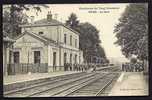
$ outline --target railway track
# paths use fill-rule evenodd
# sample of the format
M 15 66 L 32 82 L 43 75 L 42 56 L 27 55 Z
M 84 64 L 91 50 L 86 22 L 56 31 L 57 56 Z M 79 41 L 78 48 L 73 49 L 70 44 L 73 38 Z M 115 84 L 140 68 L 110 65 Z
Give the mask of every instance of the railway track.
M 119 73 L 105 73 L 98 71 L 97 72 L 85 73 L 80 73 L 80 74 L 63 77 L 52 80 L 46 81 L 48 82 L 39 83 L 35 85 L 31 86 L 16 90 L 5 92 L 4 95 L 6 97 L 41 97 L 62 96 L 96 96 L 100 95 L 105 88 L 108 87 L 113 80 L 118 74 Z
M 110 72 L 121 72 L 121 69 L 117 68 L 118 67 L 115 67 L 111 68 L 99 69 L 97 71 Z
M 59 93 L 59 92 L 52 96 L 71 96 L 69 97 L 74 96 L 100 96 L 101 93 L 102 95 L 102 93 L 111 83 L 116 77 L 118 74 L 119 73 L 112 73 L 108 74 L 110 73 L 106 74 L 102 76 L 100 76 L 95 79 L 91 81 L 86 83 L 85 85 L 85 83 L 80 85 L 76 87 L 75 87 L 65 90 L 64 91 Z
M 25 96 L 24 93 L 29 92 L 30 95 L 30 91 L 33 89 L 38 88 L 42 86 L 48 85 L 49 84 L 53 84 L 57 82 L 63 81 L 71 79 L 78 77 L 80 77 L 84 75 L 87 75 L 87 73 L 77 73 L 79 74 L 70 75 L 62 76 L 49 79 L 48 79 L 44 81 L 36 83 L 38 84 L 31 85 L 27 87 L 22 88 L 14 90 L 12 90 L 4 92 L 4 96 L 7 96 L 5 97 L 10 96 Z
M 37 94 L 32 96 L 33 97 L 49 96 L 62 96 L 60 93 L 73 90 L 73 88 L 76 89 L 78 88 L 76 87 L 80 88 L 80 86 L 85 85 L 86 85 L 95 81 L 102 77 L 103 77 L 107 74 L 102 74 L 104 73 L 100 74 L 97 73 L 96 75 L 86 78 L 83 78 L 73 82 L 68 83 L 70 84 L 65 84 L 59 87 L 57 87 L 54 89 L 48 89 L 47 91 L 43 92 Z

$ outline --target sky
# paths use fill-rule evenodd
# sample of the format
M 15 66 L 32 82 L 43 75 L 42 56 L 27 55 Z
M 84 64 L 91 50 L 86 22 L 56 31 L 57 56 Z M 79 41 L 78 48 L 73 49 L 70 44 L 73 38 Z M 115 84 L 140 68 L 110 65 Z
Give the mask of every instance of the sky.
M 103 47 L 105 51 L 107 57 L 112 59 L 117 58 L 122 61 L 127 61 L 122 54 L 120 48 L 121 47 L 116 45 L 113 43 L 117 40 L 114 33 L 113 34 L 114 27 L 118 22 L 118 20 L 128 4 L 122 3 L 120 4 L 53 4 L 49 5 L 49 8 L 42 8 L 42 12 L 39 12 L 38 15 L 36 15 L 34 10 L 26 11 L 27 15 L 32 16 L 34 16 L 34 20 L 38 20 L 44 18 L 46 18 L 48 11 L 52 11 L 51 12 L 54 18 L 62 22 L 65 22 L 68 18 L 69 16 L 72 12 L 76 14 L 80 22 L 88 22 L 95 26 L 100 32 L 99 33 L 100 38 L 102 42 L 101 44 Z M 55 17 L 55 14 L 57 14 L 57 17 Z M 94 14 L 93 12 L 94 10 Z

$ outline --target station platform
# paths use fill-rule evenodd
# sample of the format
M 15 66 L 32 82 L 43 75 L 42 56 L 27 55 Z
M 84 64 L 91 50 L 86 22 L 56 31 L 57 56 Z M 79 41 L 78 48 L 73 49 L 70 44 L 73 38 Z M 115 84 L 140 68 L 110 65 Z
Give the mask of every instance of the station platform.
M 5 91 L 9 91 L 17 88 L 21 88 L 32 84 L 36 84 L 38 82 L 42 82 L 48 79 L 54 78 L 60 76 L 75 74 L 81 73 L 81 71 L 55 71 L 57 72 L 43 73 L 34 73 L 22 74 L 14 75 L 4 76 L 3 79 L 3 87 L 4 85 L 3 89 L 4 88 L 3 90 Z
M 142 74 L 144 73 L 140 72 L 122 72 L 120 76 L 115 84 L 112 89 L 110 93 L 109 92 L 109 96 L 148 96 L 148 84 L 149 84 L 147 80 L 148 78 L 149 77 Z
M 41 79 L 46 78 L 58 76 L 63 75 L 71 74 L 76 73 L 81 73 L 77 71 L 57 71 L 57 72 L 43 73 L 36 73 L 26 74 L 22 74 L 14 75 L 4 76 L 3 80 L 3 84 L 5 85 L 21 82 L 28 81 Z
M 3 79 L 3 85 L 6 85 L 15 83 L 27 81 L 40 79 L 52 77 L 63 75 L 75 73 L 79 73 L 82 71 L 54 71 L 56 72 L 42 73 L 36 73 L 22 74 L 12 75 L 4 76 Z M 98 70 L 107 69 L 109 68 L 113 68 L 113 65 L 112 67 L 110 66 L 106 67 L 102 67 L 96 69 Z M 90 70 L 92 71 L 93 70 L 91 69 L 87 71 L 91 71 Z

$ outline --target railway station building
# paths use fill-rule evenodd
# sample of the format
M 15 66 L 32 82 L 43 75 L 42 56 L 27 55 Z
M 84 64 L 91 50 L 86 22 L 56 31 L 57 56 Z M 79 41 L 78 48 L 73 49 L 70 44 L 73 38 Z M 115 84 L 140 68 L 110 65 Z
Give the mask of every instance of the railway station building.
M 64 69 L 64 63 L 70 63 L 75 64 L 73 63 L 81 64 L 83 61 L 83 53 L 79 48 L 79 33 L 60 22 L 52 18 L 52 14 L 50 13 L 48 13 L 47 17 L 44 19 L 39 20 L 32 23 L 27 24 L 23 25 L 20 25 L 22 32 L 22 34 L 16 38 L 16 42 L 13 44 L 14 48 L 14 52 L 13 57 L 14 64 L 21 64 L 18 66 L 32 66 L 29 68 L 36 68 L 37 64 L 38 65 L 42 67 L 39 69 L 43 69 L 38 71 L 42 72 L 48 72 L 62 70 Z M 47 68 L 44 67 L 48 66 L 47 67 Z M 48 70 L 43 70 L 46 69 Z

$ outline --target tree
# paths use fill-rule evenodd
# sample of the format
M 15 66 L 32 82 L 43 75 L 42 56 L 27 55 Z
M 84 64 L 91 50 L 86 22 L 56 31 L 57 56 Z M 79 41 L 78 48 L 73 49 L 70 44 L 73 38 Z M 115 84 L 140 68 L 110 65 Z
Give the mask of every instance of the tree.
M 115 27 L 114 33 L 116 34 L 117 40 L 115 43 L 116 44 L 120 46 L 121 46 L 122 53 L 127 57 L 134 55 L 136 55 L 138 59 L 143 60 L 148 60 L 148 5 L 146 4 L 142 4 L 138 3 L 140 4 L 130 4 L 126 7 L 125 11 L 119 20 L 119 22 Z
M 95 28 L 97 27 L 95 27 L 89 23 L 87 22 L 85 23 L 81 23 L 77 29 L 77 30 L 80 34 L 80 49 L 83 49 L 83 47 L 87 47 L 91 49 L 92 47 L 92 49 L 96 49 L 97 45 L 100 45 L 98 44 L 102 42 L 100 41 L 99 36 L 99 31 Z
M 20 33 L 21 35 L 21 28 L 19 26 L 20 24 L 24 24 L 28 23 L 26 15 L 21 13 L 16 13 L 18 12 L 14 13 L 14 17 L 15 16 L 13 20 L 12 21 L 12 17 L 11 17 L 9 12 L 5 11 L 4 10 L 3 17 L 3 30 L 7 33 L 9 33 L 7 35 L 12 38 L 13 38 L 19 35 Z
M 80 49 L 83 50 L 84 54 L 84 58 L 87 58 L 84 60 L 87 60 L 87 62 L 91 62 L 93 56 L 98 56 L 99 58 L 98 52 L 99 54 L 99 50 L 98 49 L 100 48 L 99 43 L 101 42 L 99 38 L 99 34 L 98 34 L 99 32 L 94 26 L 89 23 L 81 23 L 77 29 L 77 30 L 80 34 L 79 41 L 80 39 Z
M 87 62 L 92 62 L 93 57 L 96 56 L 94 57 L 99 57 L 106 58 L 104 50 L 102 46 L 100 45 L 101 41 L 99 38 L 99 32 L 96 28 L 96 27 L 87 22 L 85 23 L 80 23 L 77 19 L 77 18 L 76 14 L 72 13 L 69 18 L 66 22 L 66 26 L 67 25 L 73 29 L 80 33 L 79 40 L 79 48 L 83 51 L 84 59 Z
M 38 14 L 38 12 L 41 12 L 41 7 L 45 7 L 48 8 L 48 6 L 43 4 L 41 5 L 33 5 L 17 4 L 12 4 L 10 5 L 4 5 L 3 8 L 3 30 L 7 33 L 10 33 L 8 34 L 9 36 L 9 37 L 13 38 L 19 35 L 20 33 L 21 35 L 21 30 L 19 26 L 20 24 L 24 24 L 29 22 L 27 20 L 28 16 L 24 13 L 22 12 L 26 10 L 27 11 L 31 9 L 35 9 L 36 10 L 36 14 Z
M 79 21 L 77 19 L 77 18 L 76 14 L 72 13 L 71 14 L 66 22 L 66 25 L 71 27 L 72 29 L 76 29 L 77 25 L 78 27 Z
M 4 5 L 3 8 L 3 30 L 4 32 L 2 33 L 8 33 L 3 35 L 5 35 L 10 36 L 8 37 L 14 38 L 20 34 L 21 34 L 21 28 L 19 26 L 20 24 L 24 24 L 27 23 L 27 18 L 25 17 L 26 15 L 22 12 L 25 10 L 35 9 L 36 11 L 36 13 L 37 15 L 40 10 L 41 12 L 41 7 L 47 7 L 48 9 L 48 6 L 43 4 L 44 5 L 29 5 L 21 4 L 15 5 L 17 4 L 13 4 L 9 5 Z M 12 62 L 12 53 L 11 49 L 13 49 L 13 45 L 10 46 L 9 55 L 9 64 L 13 63 Z M 9 67 L 11 67 L 10 65 Z
M 97 53 L 98 55 L 100 57 L 106 58 L 105 52 L 103 47 L 101 46 L 96 47 L 99 49 L 97 49 L 98 51 Z

